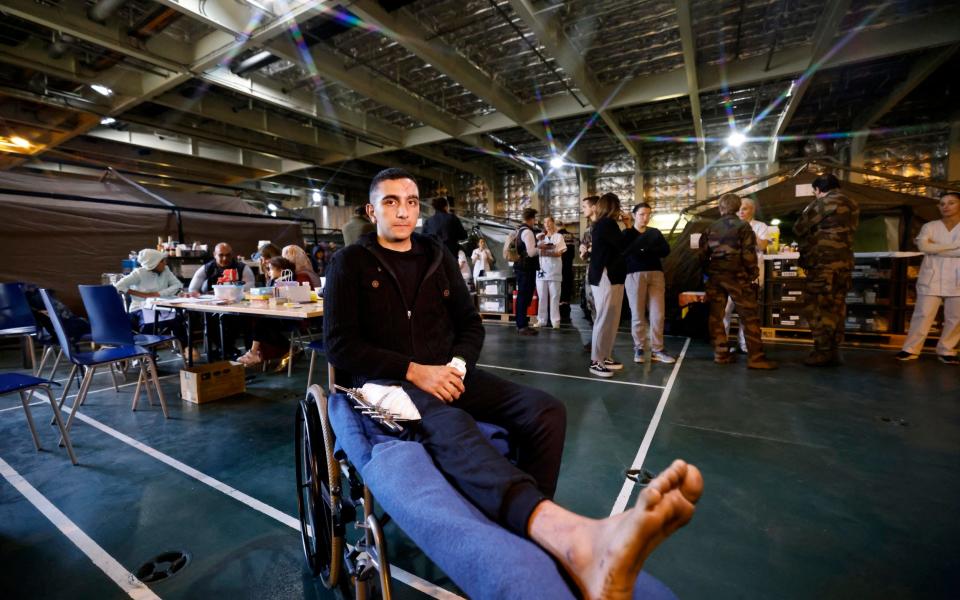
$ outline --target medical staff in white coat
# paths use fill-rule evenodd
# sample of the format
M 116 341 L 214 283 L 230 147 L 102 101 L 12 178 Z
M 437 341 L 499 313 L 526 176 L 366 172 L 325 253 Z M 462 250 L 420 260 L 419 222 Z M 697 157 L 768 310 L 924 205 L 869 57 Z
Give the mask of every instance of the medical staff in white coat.
M 549 216 L 544 219 L 545 232 L 538 235 L 538 246 L 540 250 L 540 269 L 537 274 L 536 286 L 539 302 L 537 327 L 547 327 L 549 317 L 549 322 L 555 330 L 560 327 L 560 292 L 562 280 L 562 255 L 566 250 L 564 236 L 558 232 L 554 218 Z
M 946 192 L 940 197 L 939 208 L 942 219 L 925 223 L 916 240 L 919 249 L 925 253 L 917 282 L 917 298 L 907 337 L 901 351 L 896 356 L 897 360 L 906 361 L 918 358 L 924 342 L 941 304 L 944 304 L 944 322 L 936 349 L 939 360 L 947 365 L 958 365 L 957 346 L 960 341 L 960 192 Z

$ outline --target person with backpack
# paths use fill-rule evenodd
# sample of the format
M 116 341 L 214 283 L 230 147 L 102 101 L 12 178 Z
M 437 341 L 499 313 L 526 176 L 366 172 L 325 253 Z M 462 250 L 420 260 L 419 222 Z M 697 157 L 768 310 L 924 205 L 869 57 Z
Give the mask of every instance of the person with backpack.
M 518 334 L 525 336 L 533 336 L 538 334 L 537 330 L 529 327 L 527 311 L 531 303 L 536 284 L 536 274 L 540 267 L 539 258 L 539 249 L 537 245 L 534 229 L 537 212 L 534 208 L 526 208 L 522 213 L 523 224 L 518 228 L 512 244 L 507 244 L 515 247 L 516 258 L 513 264 L 516 276 L 517 286 L 517 297 L 515 309 L 515 317 Z

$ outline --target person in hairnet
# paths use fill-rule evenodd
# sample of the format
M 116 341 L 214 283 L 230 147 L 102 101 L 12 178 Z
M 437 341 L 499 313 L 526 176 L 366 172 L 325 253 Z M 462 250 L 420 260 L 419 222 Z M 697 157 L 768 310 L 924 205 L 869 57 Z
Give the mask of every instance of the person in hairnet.
M 128 310 L 133 328 L 138 331 L 143 331 L 146 325 L 155 323 L 157 330 L 167 330 L 178 339 L 181 348 L 186 348 L 186 331 L 183 323 L 173 311 L 147 308 L 147 298 L 170 298 L 178 296 L 183 288 L 182 282 L 167 268 L 165 254 L 150 248 L 141 250 L 136 258 L 140 266 L 115 284 L 117 290 L 130 296 L 131 300 Z M 149 327 L 149 333 L 155 333 L 154 327 Z

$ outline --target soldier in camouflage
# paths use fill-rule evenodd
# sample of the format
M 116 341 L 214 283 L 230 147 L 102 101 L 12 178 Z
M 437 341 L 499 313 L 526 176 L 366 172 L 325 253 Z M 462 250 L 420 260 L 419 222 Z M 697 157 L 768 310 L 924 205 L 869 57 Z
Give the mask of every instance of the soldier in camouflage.
M 851 274 L 854 266 L 853 240 L 859 217 L 859 209 L 856 203 L 841 192 L 839 180 L 831 174 L 818 177 L 812 183 L 815 199 L 806 207 L 793 228 L 798 240 L 800 252 L 799 264 L 807 273 L 804 301 L 806 317 L 813 337 L 814 351 L 803 362 L 809 366 L 832 366 L 840 364 L 839 346 L 843 339 L 846 308 L 846 295 L 852 284 Z
M 740 321 L 740 326 L 744 328 L 748 354 L 748 368 L 759 369 L 776 369 L 778 364 L 764 356 L 761 336 L 757 286 L 755 282 L 759 275 L 756 237 L 749 223 L 739 219 L 737 214 L 742 200 L 736 194 L 725 194 L 719 199 L 720 218 L 709 226 L 700 238 L 701 259 L 706 277 L 706 294 L 709 307 L 709 329 L 715 352 L 714 362 L 722 364 L 735 362 L 737 355 L 729 353 L 727 337 L 723 323 L 723 319 L 728 297 L 733 299 Z

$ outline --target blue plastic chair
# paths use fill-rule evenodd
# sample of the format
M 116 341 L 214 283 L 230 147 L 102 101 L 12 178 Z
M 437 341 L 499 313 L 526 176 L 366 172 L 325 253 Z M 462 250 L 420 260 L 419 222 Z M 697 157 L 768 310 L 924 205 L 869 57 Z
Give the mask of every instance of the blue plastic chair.
M 322 339 L 310 341 L 306 348 L 311 354 L 308 372 L 307 389 L 313 384 L 313 373 L 317 354 L 325 353 L 324 343 Z
M 78 408 L 85 400 L 94 374 L 98 367 L 136 358 L 140 359 L 141 374 L 133 398 L 132 410 L 136 410 L 142 383 L 147 381 L 148 372 L 152 377 L 160 402 L 164 418 L 168 417 L 166 404 L 158 378 L 156 366 L 152 355 L 148 349 L 131 344 L 108 348 L 103 348 L 89 352 L 77 352 L 71 346 L 59 317 L 53 308 L 49 290 L 41 289 L 40 293 L 65 356 L 73 365 L 58 406 L 62 407 L 68 393 L 71 383 L 79 368 L 85 368 L 85 372 L 76 398 L 66 424 L 68 431 Z M 149 385 L 146 385 L 147 393 L 149 401 Z
M 112 346 L 125 345 L 135 345 L 147 348 L 153 348 L 162 344 L 176 342 L 176 337 L 169 335 L 134 334 L 131 328 L 129 315 L 126 310 L 122 296 L 113 285 L 79 285 L 78 287 L 91 324 L 91 337 L 95 344 Z
M 0 373 L 0 395 L 5 395 L 14 392 L 18 392 L 23 406 L 36 449 L 41 450 L 40 440 L 31 414 L 30 403 L 27 392 L 32 392 L 37 389 L 45 390 L 50 403 L 54 418 L 69 456 L 74 466 L 78 463 L 58 406 L 50 387 L 54 382 L 29 375 L 18 373 Z
M 127 346 L 134 345 L 154 350 L 158 346 L 176 341 L 175 336 L 138 334 L 133 333 L 124 300 L 119 291 L 113 285 L 80 285 L 78 287 L 91 324 L 91 338 L 95 344 L 105 346 Z M 111 365 L 111 374 L 115 373 Z M 148 400 L 152 401 L 148 393 Z
M 26 338 L 27 345 L 31 360 L 31 368 L 35 371 L 37 366 L 33 341 L 38 332 L 37 325 L 20 283 L 1 283 L 0 288 L 0 338 L 11 337 L 17 337 Z

